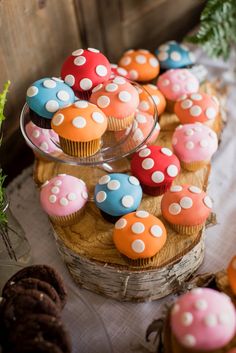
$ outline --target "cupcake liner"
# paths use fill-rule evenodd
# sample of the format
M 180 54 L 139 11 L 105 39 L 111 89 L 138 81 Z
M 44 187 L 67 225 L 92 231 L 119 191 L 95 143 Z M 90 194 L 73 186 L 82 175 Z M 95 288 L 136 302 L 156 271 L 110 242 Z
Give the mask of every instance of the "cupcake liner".
M 144 193 L 153 196 L 159 196 L 165 193 L 171 187 L 172 183 L 173 182 L 166 182 L 164 185 L 153 187 L 145 185 L 141 183 L 141 186 Z
M 180 163 L 182 168 L 188 171 L 190 171 L 194 172 L 205 167 L 206 165 L 210 163 L 209 159 L 208 161 L 198 161 L 189 163 L 182 161 Z
M 173 114 L 174 112 L 174 104 L 175 106 L 176 101 L 174 101 L 166 99 L 166 112 Z
M 61 226 L 67 226 L 77 224 L 81 217 L 84 213 L 85 208 L 83 206 L 83 208 L 69 215 L 63 216 L 53 216 L 49 215 L 50 220 L 54 223 Z
M 108 126 L 107 130 L 114 131 L 118 131 L 126 129 L 127 127 L 131 125 L 134 119 L 134 114 L 133 114 L 121 119 L 120 119 L 110 116 L 108 116 Z
M 156 255 L 153 256 L 149 258 L 145 258 L 133 259 L 129 258 L 126 256 L 122 254 L 122 256 L 129 264 L 130 265 L 136 267 L 140 267 L 142 266 L 147 267 L 148 265 L 152 265 L 153 261 L 153 260 Z
M 45 129 L 51 129 L 51 119 L 44 118 L 40 116 L 30 109 L 29 112 L 30 117 L 32 122 L 39 127 Z
M 61 149 L 67 154 L 74 157 L 82 157 L 82 158 L 91 156 L 95 154 L 100 148 L 101 142 L 101 138 L 97 139 L 86 142 L 72 141 L 63 138 L 59 136 Z
M 88 101 L 92 93 L 92 90 L 87 90 L 89 91 L 76 91 L 76 95 L 79 99 L 83 100 L 87 100 Z
M 191 225 L 181 225 L 170 223 L 171 227 L 178 233 L 184 235 L 192 235 L 197 234 L 201 231 L 204 226 L 205 222 L 199 225 L 189 226 Z

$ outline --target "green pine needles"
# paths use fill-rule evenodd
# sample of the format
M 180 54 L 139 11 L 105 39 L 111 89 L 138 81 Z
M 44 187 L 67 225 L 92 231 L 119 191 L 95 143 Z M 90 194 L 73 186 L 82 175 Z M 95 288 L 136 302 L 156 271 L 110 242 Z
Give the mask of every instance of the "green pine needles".
M 206 5 L 200 17 L 200 27 L 196 35 L 191 36 L 187 37 L 187 41 L 197 44 L 203 47 L 203 48 L 210 57 L 222 57 L 225 61 L 229 56 L 232 44 L 236 42 L 236 0 L 208 0 Z

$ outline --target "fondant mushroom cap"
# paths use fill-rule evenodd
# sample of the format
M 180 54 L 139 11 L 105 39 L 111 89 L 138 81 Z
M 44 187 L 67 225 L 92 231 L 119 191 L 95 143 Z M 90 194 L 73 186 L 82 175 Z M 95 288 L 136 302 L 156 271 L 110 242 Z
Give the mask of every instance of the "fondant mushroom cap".
M 166 100 L 164 96 L 159 89 L 155 85 L 151 84 L 150 84 L 145 85 L 141 86 L 143 87 L 139 87 L 139 96 L 140 102 L 138 108 L 140 110 L 150 114 L 153 115 L 155 111 L 154 106 L 154 104 L 157 110 L 159 116 L 160 115 L 164 112 L 164 111 L 166 107 Z

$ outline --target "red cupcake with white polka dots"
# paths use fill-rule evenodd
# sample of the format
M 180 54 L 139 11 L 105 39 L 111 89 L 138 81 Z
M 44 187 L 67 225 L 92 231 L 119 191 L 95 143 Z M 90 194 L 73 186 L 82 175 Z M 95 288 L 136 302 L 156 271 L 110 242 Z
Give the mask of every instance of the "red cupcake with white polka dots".
M 209 196 L 202 190 L 199 187 L 191 185 L 173 185 L 163 196 L 161 203 L 161 208 L 163 217 L 165 218 L 174 230 L 181 234 L 190 235 L 196 234 L 204 227 L 205 223 L 211 212 L 212 208 L 212 202 Z
M 127 70 L 123 68 L 118 66 L 117 64 L 111 64 L 111 74 L 110 79 L 112 79 L 116 77 L 117 76 L 121 76 L 127 78 L 129 78 L 129 75 Z
M 140 150 L 140 151 L 134 154 L 131 163 L 131 168 L 132 174 L 138 178 L 144 192 L 149 195 L 158 196 L 162 194 L 170 188 L 173 181 L 179 173 L 180 169 L 180 164 L 178 159 L 171 150 L 165 147 L 157 146 L 150 146 Z
M 182 124 L 187 124 L 191 123 L 200 122 L 205 124 L 209 126 L 213 126 L 215 120 L 219 113 L 219 103 L 216 97 L 205 93 L 197 92 L 199 93 L 194 93 L 189 95 L 183 96 L 181 100 L 177 101 L 175 104 L 174 110 L 179 119 Z
M 67 58 L 63 64 L 61 71 L 61 76 L 64 80 L 74 91 L 78 97 L 84 99 L 88 99 L 91 93 L 91 90 L 100 83 L 108 80 L 111 74 L 111 67 L 109 62 L 107 58 L 97 49 L 91 48 L 86 49 L 80 49 L 76 50 Z
M 41 205 L 43 209 L 48 215 L 51 220 L 56 224 L 63 226 L 71 225 L 77 223 L 80 219 L 83 213 L 85 205 L 88 199 L 88 193 L 87 188 L 83 180 L 77 178 L 73 176 L 65 174 L 58 174 L 57 176 L 44 183 L 41 188 L 40 193 L 40 199 Z
M 196 288 L 179 297 L 176 301 L 171 311 L 170 317 L 171 339 L 172 353 L 199 353 L 201 352 L 206 353 L 210 352 L 218 353 L 229 352 L 231 348 L 235 347 L 236 318 L 235 309 L 229 297 L 224 294 L 209 288 Z
M 107 81 L 99 85 L 93 89 L 92 94 L 90 98 L 90 102 L 97 105 L 103 112 L 107 116 L 108 120 L 108 130 L 113 131 L 118 131 L 126 129 L 127 127 L 131 125 L 134 119 L 135 112 L 138 106 L 139 102 L 139 95 L 137 91 L 133 85 L 127 81 L 124 77 L 116 76 L 115 78 Z

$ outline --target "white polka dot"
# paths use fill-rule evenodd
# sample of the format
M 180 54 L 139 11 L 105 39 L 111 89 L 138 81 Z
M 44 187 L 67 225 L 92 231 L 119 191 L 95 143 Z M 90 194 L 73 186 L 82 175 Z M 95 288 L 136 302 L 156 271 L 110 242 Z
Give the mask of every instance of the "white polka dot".
M 130 79 L 134 80 L 138 79 L 138 72 L 135 70 L 131 70 L 129 71 Z
M 72 52 L 73 57 L 74 56 L 78 56 L 83 54 L 84 50 L 82 49 L 78 49 Z
M 189 197 L 183 197 L 182 199 L 181 197 L 180 203 L 179 201 L 181 207 L 184 209 L 188 209 L 192 207 L 193 206 L 193 202 L 191 198 Z
M 77 56 L 74 60 L 74 64 L 77 66 L 81 66 L 85 64 L 86 62 L 86 58 L 83 56 Z
M 155 68 L 156 67 L 158 66 L 158 62 L 156 58 L 153 57 L 149 59 L 149 62 L 151 66 Z
M 200 144 L 201 147 L 204 148 L 208 147 L 208 141 L 206 139 L 202 139 L 199 144 Z
M 67 206 L 69 203 L 69 201 L 64 197 L 63 196 L 60 200 L 60 205 L 63 206 Z
M 64 173 L 59 173 L 58 176 L 62 176 L 63 177 L 67 175 Z M 80 181 L 81 181 L 81 180 L 80 179 Z
M 155 104 L 158 105 L 160 104 L 160 98 L 159 97 L 155 95 L 151 95 L 152 98 Z
M 218 319 L 220 324 L 225 325 L 230 324 L 228 323 L 232 323 L 231 322 L 229 315 L 226 313 L 221 313 L 220 315 L 219 313 Z
M 32 86 L 28 88 L 27 91 L 27 95 L 28 97 L 32 97 L 38 94 L 38 88 L 36 86 Z
M 127 224 L 127 220 L 123 218 L 120 218 L 115 224 L 115 229 L 121 229 L 125 228 L 125 227 Z
M 126 83 L 127 81 L 125 78 L 117 76 L 117 77 L 114 78 L 113 82 L 117 84 L 121 84 L 121 85 Z
M 33 130 L 32 134 L 34 138 L 39 138 L 40 134 L 41 135 L 40 131 L 35 129 L 36 130 Z
M 204 318 L 204 322 L 207 327 L 214 327 L 216 326 L 218 322 L 217 323 L 217 319 L 216 315 L 209 313 L 211 314 L 206 315 Z
M 84 128 L 86 125 L 86 119 L 80 116 L 76 117 L 72 120 L 72 125 L 76 128 Z
M 173 192 L 178 192 L 182 191 L 183 187 L 182 189 L 182 186 L 177 185 L 173 185 L 172 187 L 171 185 L 170 191 Z
M 181 124 L 175 129 L 178 130 L 179 130 L 183 128 L 183 125 Z
M 182 44 L 179 46 L 185 51 L 189 52 L 189 51 L 188 47 Z
M 140 234 L 144 232 L 145 231 L 145 227 L 143 223 L 139 222 L 135 222 L 131 227 L 132 232 L 136 234 Z
M 191 99 L 199 101 L 202 100 L 202 95 L 198 93 L 193 94 L 191 95 Z
M 207 208 L 211 209 L 213 205 L 212 202 L 211 198 L 209 196 L 205 196 L 203 200 L 204 203 L 206 207 L 209 207 Z
M 96 196 L 96 201 L 99 203 L 101 203 L 105 201 L 107 197 L 107 194 L 103 191 L 99 191 Z
M 136 216 L 139 218 L 145 218 L 149 217 L 149 212 L 141 210 L 136 212 Z
M 214 108 L 210 107 L 208 108 L 207 108 L 205 113 L 206 115 L 209 120 L 215 119 L 215 118 L 217 114 L 216 110 Z
M 118 95 L 120 101 L 125 102 L 127 102 L 131 101 L 132 98 L 131 94 L 127 91 L 120 91 Z
M 136 141 L 140 141 L 140 142 L 142 141 L 144 137 L 141 129 L 139 128 L 137 128 L 134 133 L 133 136 L 133 140 Z
M 70 192 L 67 196 L 67 198 L 69 201 L 73 201 L 77 199 L 77 197 L 76 193 L 71 192 L 71 194 Z
M 142 157 L 146 157 L 150 155 L 151 154 L 151 150 L 147 148 L 142 149 L 139 153 L 139 156 Z
M 200 194 L 201 193 L 201 189 L 195 186 L 190 186 L 188 189 L 189 191 L 196 194 Z
M 170 57 L 172 60 L 177 62 L 181 60 L 181 56 L 180 53 L 179 53 L 175 51 L 173 51 L 170 55 Z
M 95 70 L 98 76 L 102 77 L 106 76 L 108 72 L 106 67 L 103 65 L 98 65 Z
M 111 179 L 112 178 L 108 175 L 106 175 L 102 176 L 99 180 L 98 183 L 101 185 L 107 184 Z
M 130 176 L 128 180 L 129 180 L 129 183 L 136 186 L 140 185 L 140 184 L 139 180 L 135 177 L 134 176 Z
M 206 310 L 208 307 L 207 301 L 203 299 L 200 299 L 196 301 L 194 305 L 194 307 L 198 310 Z
M 42 129 L 42 134 L 46 136 L 49 136 L 49 131 L 45 129 Z
M 85 191 L 83 191 L 81 195 L 84 200 L 87 200 L 88 198 L 88 193 Z
M 178 169 L 175 165 L 171 164 L 173 165 L 168 166 L 167 170 L 167 174 L 171 177 L 176 177 L 178 174 Z
M 52 186 L 51 192 L 54 194 L 58 194 L 60 191 L 59 187 L 55 186 L 53 188 Z
M 198 89 L 198 83 L 196 82 L 197 83 L 193 82 L 188 82 L 186 85 L 186 90 L 191 93 L 192 92 L 196 92 Z
M 184 312 L 181 317 L 181 321 L 182 325 L 187 327 L 191 325 L 193 321 L 193 317 L 192 313 L 188 312 Z
M 162 86 L 168 86 L 170 83 L 171 82 L 167 79 L 163 79 L 165 80 L 161 80 L 160 82 Z
M 177 145 L 178 141 L 179 140 L 175 137 L 174 136 L 172 140 L 172 144 L 173 146 Z
M 132 60 L 131 57 L 127 56 L 123 57 L 121 61 L 121 65 L 122 65 L 126 66 L 130 64 Z
M 58 200 L 57 199 L 56 195 L 50 195 L 49 197 L 49 201 L 50 203 L 54 203 Z
M 139 122 L 137 123 L 141 123 L 142 124 L 147 122 L 147 120 L 145 116 L 146 115 L 143 115 L 139 113 L 137 113 L 135 119 Z
M 137 239 L 133 241 L 131 245 L 132 250 L 136 253 L 142 253 L 145 249 L 145 244 L 142 240 L 138 239 Z
M 159 46 L 158 49 L 160 51 L 168 51 L 170 47 L 170 46 L 166 44 L 163 44 Z
M 56 182 L 55 180 L 53 184 L 56 186 L 60 186 L 62 183 L 62 181 L 60 180 L 56 180 Z
M 153 225 L 150 230 L 150 232 L 152 236 L 157 238 L 162 236 L 163 232 L 162 228 L 158 225 Z
M 167 52 L 161 51 L 163 52 L 158 53 L 157 58 L 158 56 L 158 58 L 162 63 L 162 61 L 166 61 L 168 58 L 169 57 Z
M 48 151 L 49 147 L 47 142 L 43 141 L 45 142 L 43 142 L 40 144 L 40 148 L 44 151 Z
M 156 171 L 152 174 L 151 178 L 153 182 L 157 183 L 161 183 L 163 182 L 165 178 L 164 174 L 160 171 Z
M 90 47 L 86 49 L 89 51 L 94 53 L 98 53 L 101 51 L 97 50 L 99 49 L 91 48 Z
M 173 203 L 169 206 L 168 210 L 171 215 L 177 215 L 181 212 L 181 208 L 179 204 L 177 203 Z
M 202 294 L 203 290 L 202 292 L 202 289 L 197 287 L 198 288 L 194 288 L 191 290 L 191 294 L 195 295 L 199 295 Z
M 193 131 L 200 132 L 202 131 L 202 128 L 199 126 L 195 126 L 193 129 L 195 130 Z
M 59 105 L 57 101 L 53 100 L 50 100 L 46 103 L 45 108 L 48 112 L 52 112 L 52 113 L 56 112 L 59 108 Z
M 81 89 L 86 90 L 84 91 L 91 89 L 92 85 L 92 81 L 91 80 L 87 78 L 83 78 L 80 82 L 79 84 Z
M 43 81 L 43 86 L 46 88 L 50 88 L 48 89 L 54 88 L 56 87 L 56 83 L 55 81 L 50 79 L 47 79 Z
M 178 84 L 174 84 L 171 88 L 173 92 L 179 92 L 181 88 L 182 87 Z
M 110 102 L 110 98 L 106 96 L 102 95 L 104 96 L 100 96 L 97 100 L 97 105 L 101 108 L 105 108 L 109 106 Z
M 143 100 L 139 103 L 139 109 L 145 111 L 149 110 L 150 106 L 148 102 Z
M 94 93 L 100 90 L 103 86 L 103 84 L 99 84 L 93 88 L 92 91 Z
M 154 165 L 154 160 L 150 158 L 147 158 L 143 160 L 142 164 L 142 168 L 146 170 L 152 169 Z
M 172 152 L 170 149 L 164 147 L 162 148 L 161 149 L 161 153 L 167 156 L 172 156 L 173 153 Z
M 129 195 L 127 195 L 123 197 L 121 201 L 122 205 L 126 208 L 130 208 L 131 207 L 134 205 L 134 198 L 131 196 Z
M 87 101 L 83 100 L 81 100 L 76 102 L 75 101 L 74 106 L 76 106 L 78 108 L 88 108 L 89 105 Z
M 72 75 L 70 74 L 65 76 L 65 81 L 69 86 L 73 86 L 75 83 L 75 77 Z
M 184 109 L 189 109 L 193 104 L 191 100 L 189 99 L 185 99 L 187 100 L 183 100 L 180 105 L 181 105 L 181 108 Z
M 105 119 L 104 120 L 104 115 L 98 112 L 93 112 L 92 115 L 92 119 L 97 123 L 101 124 L 103 123 Z
M 145 56 L 143 55 L 138 55 L 135 57 L 135 61 L 139 64 L 145 64 L 147 60 Z
M 69 93 L 63 90 L 59 90 L 61 91 L 58 91 L 57 96 L 59 100 L 64 101 L 68 101 L 70 97 Z
M 110 180 L 107 185 L 107 188 L 110 190 L 118 190 L 120 187 L 120 182 L 117 180 Z
M 110 83 L 106 85 L 105 90 L 108 92 L 114 92 L 118 89 L 118 85 L 113 83 Z
M 196 339 L 193 335 L 189 334 L 187 334 L 183 337 L 182 342 L 182 344 L 187 347 L 194 347 L 196 344 Z
M 180 305 L 179 304 L 175 304 L 172 309 L 171 312 L 172 316 L 173 315 L 177 314 L 180 310 Z
M 190 108 L 190 112 L 191 116 L 195 116 L 194 117 L 201 115 L 202 111 L 201 107 L 196 105 L 195 105 Z
M 187 141 L 185 144 L 185 148 L 189 150 L 192 150 L 195 146 L 193 142 L 191 141 Z
M 126 70 L 123 68 L 118 67 L 117 70 L 118 74 L 122 75 L 123 76 L 127 76 L 128 73 L 127 70 Z
M 192 136 L 194 133 L 193 129 L 188 129 L 183 133 L 187 136 Z

